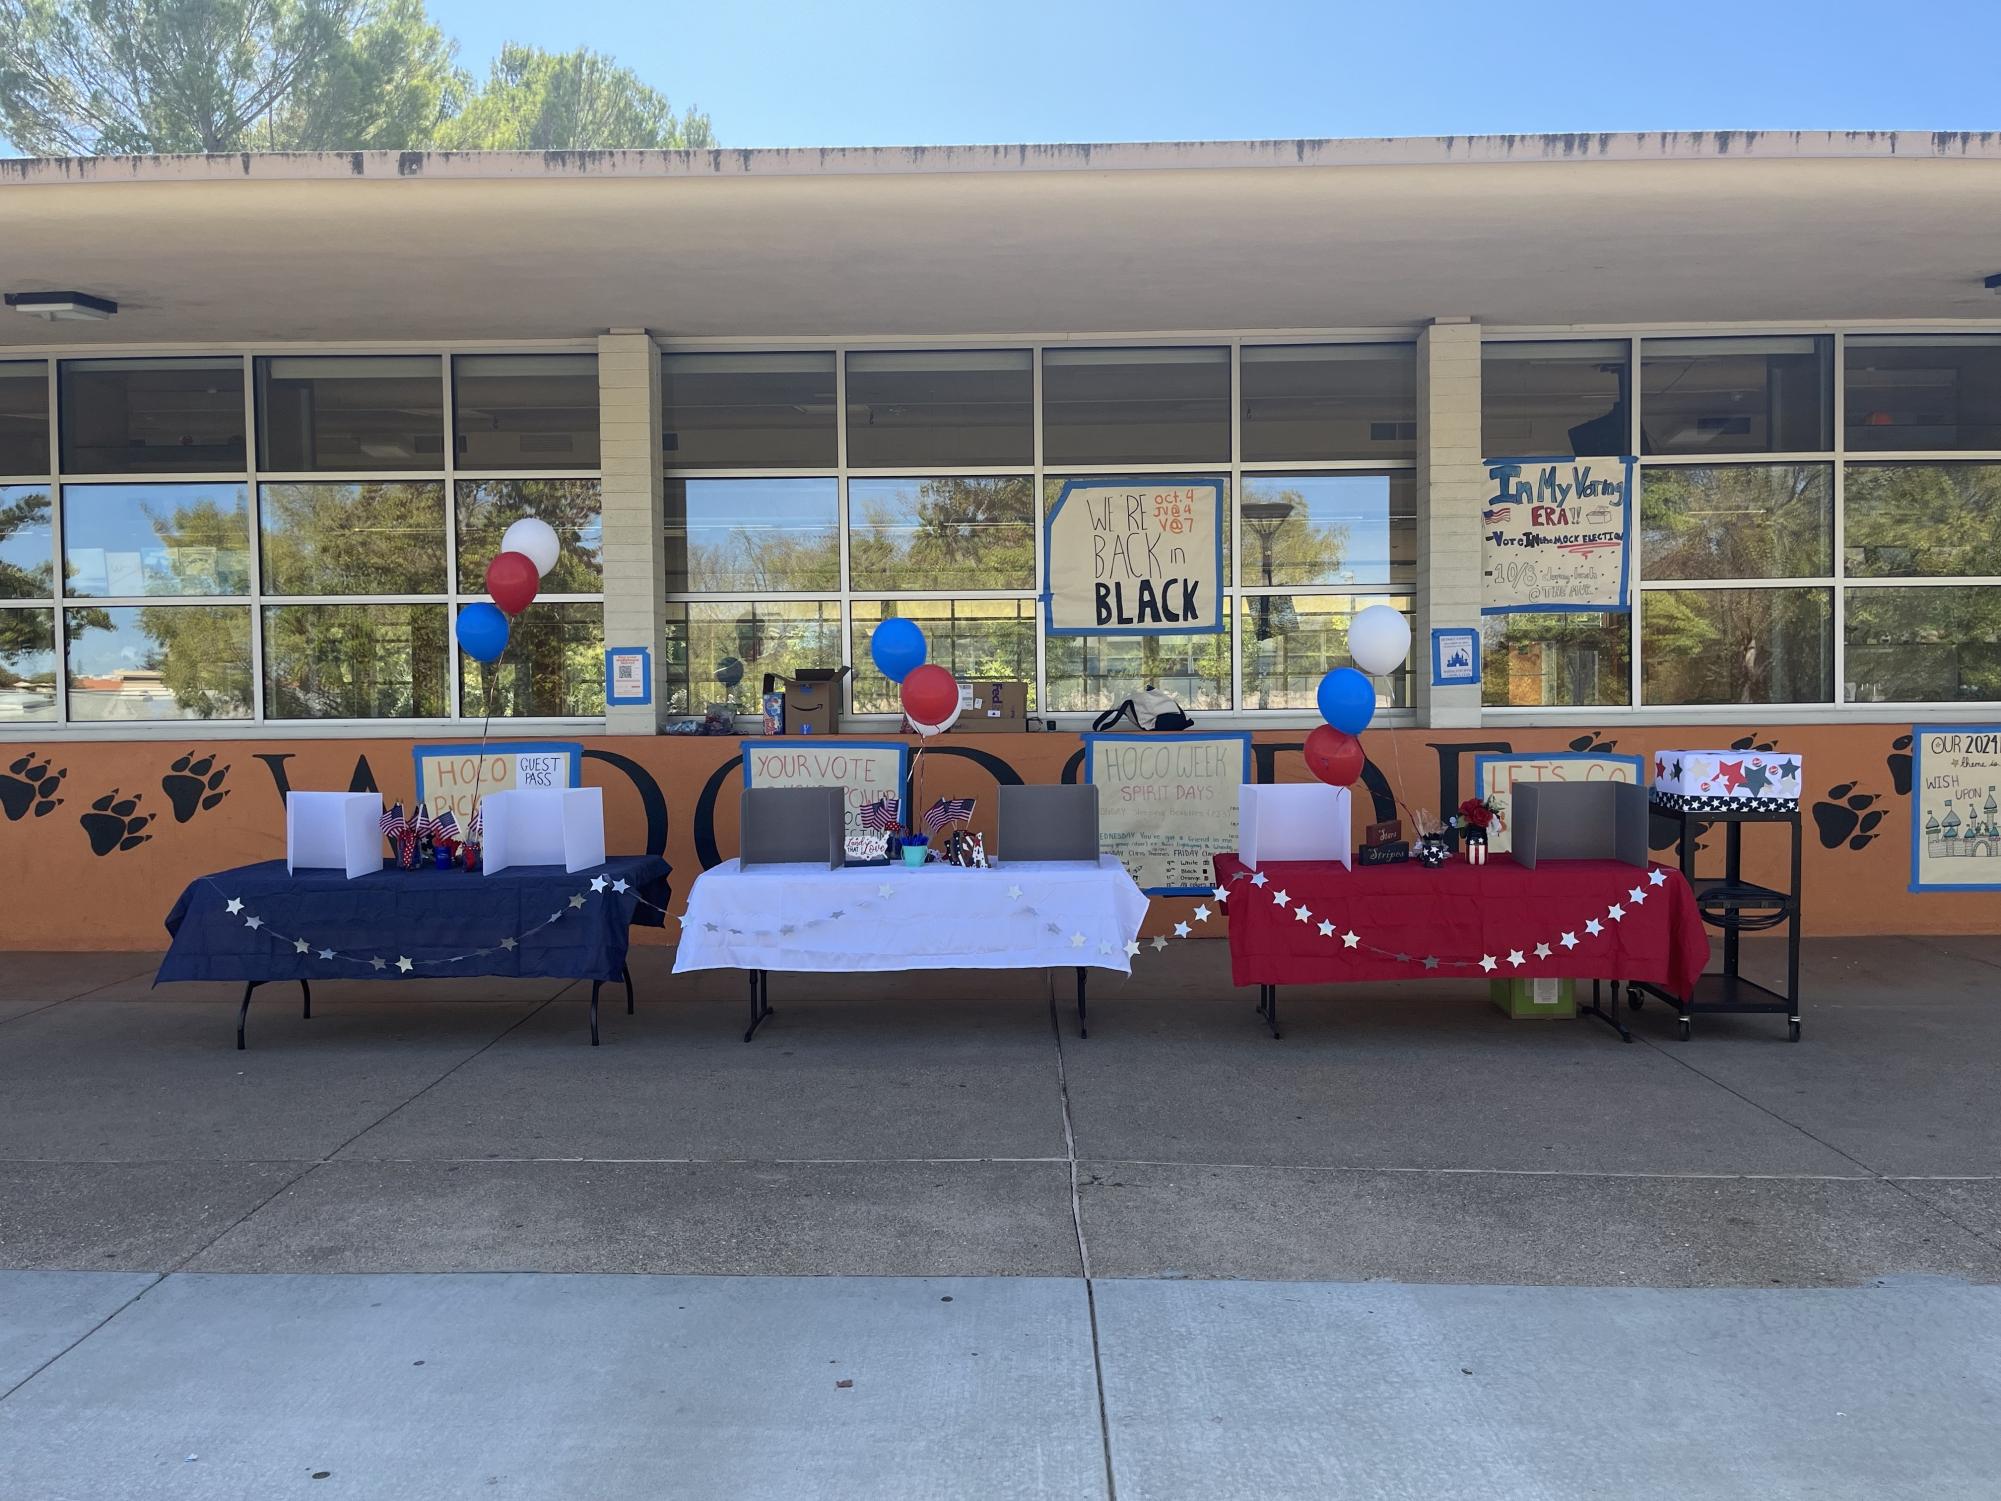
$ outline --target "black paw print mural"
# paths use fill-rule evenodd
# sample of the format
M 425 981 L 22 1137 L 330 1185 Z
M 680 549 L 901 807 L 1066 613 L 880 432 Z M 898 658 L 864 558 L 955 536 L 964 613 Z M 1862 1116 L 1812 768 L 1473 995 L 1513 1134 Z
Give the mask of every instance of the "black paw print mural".
M 25 754 L 8 765 L 4 774 L 0 774 L 0 811 L 10 821 L 18 821 L 28 816 L 45 817 L 64 801 L 58 794 L 68 769 L 53 769 L 50 760 Z
M 137 812 L 143 793 L 123 796 L 119 788 L 92 801 L 91 810 L 81 815 L 80 822 L 89 839 L 93 854 L 102 857 L 116 852 L 129 851 L 153 837 L 143 832 L 156 816 Z
M 1617 741 L 1604 738 L 1601 731 L 1592 731 L 1568 741 L 1568 749 L 1573 752 L 1592 753 L 1608 753 L 1616 750 Z
M 1751 734 L 1733 741 L 1730 748 L 1734 750 L 1747 751 L 1751 750 L 1768 753 L 1775 751 L 1777 747 L 1774 741 L 1761 738 L 1757 731 Z
M 1854 850 L 1863 849 L 1877 837 L 1875 832 L 1889 810 L 1873 806 L 1881 800 L 1878 795 L 1857 791 L 1858 783 L 1848 782 L 1830 788 L 1824 799 L 1813 804 L 1811 812 L 1823 846 L 1831 851 L 1845 847 Z
M 1892 743 L 1892 749 L 1886 763 L 1896 795 L 1900 797 L 1909 796 L 1912 788 L 1913 758 L 1912 753 L 1913 737 L 1910 733 L 1895 737 Z
M 192 750 L 173 761 L 161 784 L 177 823 L 187 823 L 199 812 L 211 810 L 230 794 L 223 785 L 229 771 L 227 764 L 216 768 L 214 755 L 197 756 Z

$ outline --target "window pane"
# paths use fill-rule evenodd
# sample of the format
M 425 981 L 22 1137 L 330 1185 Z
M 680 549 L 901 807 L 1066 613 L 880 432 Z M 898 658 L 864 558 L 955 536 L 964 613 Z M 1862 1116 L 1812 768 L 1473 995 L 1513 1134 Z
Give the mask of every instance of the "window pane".
M 1033 463 L 1033 356 L 1030 350 L 862 352 L 847 356 L 848 464 L 855 467 L 958 467 Z
M 1831 448 L 1831 340 L 1825 337 L 1644 340 L 1642 347 L 1641 413 L 1642 453 L 1672 454 L 1821 451 Z
M 695 353 L 663 355 L 662 368 L 664 449 L 667 468 L 832 468 L 837 460 L 835 355 L 827 352 L 789 354 Z
M 243 471 L 247 463 L 242 360 L 222 359 L 62 361 L 59 368 L 62 469 L 69 474 L 113 474 Z
M 1827 702 L 1832 690 L 1832 592 L 1825 589 L 1749 589 L 1642 591 L 1642 692 L 1648 705 Z
M 839 589 L 838 483 L 829 478 L 667 481 L 666 489 L 666 575 L 668 592 L 801 592 Z
M 240 484 L 173 484 L 169 485 L 64 485 L 62 492 L 66 593 L 73 597 L 165 595 L 243 595 L 249 591 L 249 530 L 247 486 Z
M 1230 364 L 1228 348 L 1082 349 L 1059 348 L 1043 353 L 1043 397 L 1045 461 L 1051 464 L 1227 462 L 1230 456 Z
M 1846 471 L 1844 549 L 1848 574 L 1861 577 L 2001 574 L 2001 465 L 1961 463 L 1849 466 Z
M 856 601 L 852 607 L 853 712 L 858 713 L 901 713 L 898 688 L 875 669 L 869 651 L 869 640 L 878 623 L 893 615 L 913 620 L 922 628 L 927 640 L 927 660 L 945 666 L 963 684 L 981 680 L 1019 681 L 1028 685 L 1029 708 L 1034 708 L 1036 600 L 964 599 L 936 600 Z
M 257 359 L 261 467 L 272 472 L 435 470 L 443 468 L 443 404 L 440 360 L 435 356 L 285 357 Z
M 600 593 L 603 588 L 603 553 L 600 482 L 596 480 L 477 480 L 458 483 L 458 562 L 461 591 L 483 593 L 485 567 L 500 550 L 506 530 L 515 520 L 533 516 L 546 522 L 557 532 L 561 549 L 556 566 L 540 581 L 543 594 Z
M 0 475 L 47 475 L 50 470 L 50 457 L 47 374 L 43 361 L 0 363 Z
M 1032 479 L 1023 476 L 1003 478 L 859 479 L 849 483 L 850 568 L 854 589 L 990 590 L 1035 587 L 1035 521 Z
M 1630 617 L 1625 614 L 1520 613 L 1484 617 L 1481 661 L 1484 704 L 1494 707 L 1626 705 L 1630 702 Z
M 1739 465 L 1731 466 L 1647 466 L 1641 476 L 1642 575 L 1647 579 L 1741 579 L 1822 576 L 1832 573 L 1833 518 L 1831 465 Z
M 701 715 L 710 704 L 727 704 L 740 713 L 757 713 L 761 707 L 762 677 L 767 672 L 790 674 L 804 667 L 837 667 L 843 660 L 839 602 L 813 600 L 776 603 L 747 602 L 703 602 L 669 607 L 666 631 L 666 713 Z M 754 724 L 739 727 L 755 733 Z
M 53 594 L 53 543 L 50 491 L 47 485 L 0 487 L 0 598 L 47 598 Z
M 1202 636 L 1050 636 L 1045 647 L 1049 709 L 1097 711 L 1112 708 L 1149 683 L 1168 693 L 1187 710 L 1227 710 L 1231 691 L 1231 638 L 1228 631 Z
M 468 717 L 595 717 L 605 713 L 603 605 L 592 602 L 537 603 L 514 619 L 506 652 L 497 664 L 481 664 L 465 658 L 462 667 L 462 713 Z
M 1414 457 L 1416 450 L 1415 347 L 1407 344 L 1327 345 L 1246 346 L 1241 350 L 1242 458 L 1247 461 L 1374 460 Z
M 275 605 L 264 609 L 266 696 L 267 717 L 309 719 L 439 717 L 449 714 L 447 613 L 444 604 Z
M 1846 446 L 1859 451 L 2001 449 L 2001 337 L 1939 335 L 1908 337 L 1851 336 L 1844 345 Z
M 1625 340 L 1547 342 L 1494 342 L 1482 346 L 1482 445 L 1485 456 L 1562 456 L 1621 455 L 1630 451 L 1628 345 Z
M 599 467 L 599 398 L 596 356 L 587 354 L 564 355 L 487 355 L 455 357 L 453 382 L 456 411 L 456 465 L 462 469 L 595 469 Z
M 265 595 L 441 593 L 445 590 L 444 486 L 434 483 L 359 482 L 322 484 L 274 484 L 261 486 L 262 590 Z
M 1245 474 L 1243 481 L 1242 527 L 1245 552 L 1244 585 L 1371 584 L 1412 584 L 1415 577 L 1415 478 L 1410 470 L 1380 474 L 1299 475 Z
M 2001 587 L 1853 588 L 1846 593 L 1846 697 L 1852 702 L 1960 702 L 2001 700 Z
M 0 724 L 50 721 L 56 718 L 54 611 L 47 609 L 0 609 Z
M 1240 600 L 1243 632 L 1243 709 L 1314 708 L 1320 680 L 1331 668 L 1354 665 L 1348 653 L 1347 632 L 1353 613 L 1376 603 L 1389 604 L 1408 617 L 1412 607 L 1409 597 L 1378 595 L 1260 595 Z M 1408 702 L 1408 670 L 1373 679 L 1379 707 L 1401 707 Z
M 69 718 L 76 721 L 248 719 L 253 711 L 249 606 L 75 607 L 66 612 Z

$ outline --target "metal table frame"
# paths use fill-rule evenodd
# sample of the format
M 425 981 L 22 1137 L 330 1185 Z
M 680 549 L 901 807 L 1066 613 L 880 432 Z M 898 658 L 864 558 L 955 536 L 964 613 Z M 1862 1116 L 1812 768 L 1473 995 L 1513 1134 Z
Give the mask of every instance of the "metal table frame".
M 768 970 L 746 970 L 749 985 L 750 1023 L 742 1037 L 742 1041 L 749 1044 L 762 1021 L 774 1014 L 768 998 Z M 1087 1011 L 1087 966 L 1076 966 L 1077 998 L 1076 1003 L 1080 1038 L 1088 1038 Z M 1055 997 L 1052 989 L 1050 1004 L 1052 1022 L 1055 1015 Z
M 246 1021 L 253 993 L 261 985 L 269 983 L 289 983 L 284 981 L 248 981 L 237 1017 L 236 1050 L 246 1050 Z M 599 995 L 605 980 L 593 978 L 589 1010 L 590 1046 L 600 1046 L 599 1023 Z M 627 997 L 627 1015 L 635 1015 L 635 993 L 628 963 L 623 966 L 617 979 L 624 981 Z M 309 981 L 303 978 L 298 981 L 302 992 L 302 1020 L 312 1019 L 312 1005 Z

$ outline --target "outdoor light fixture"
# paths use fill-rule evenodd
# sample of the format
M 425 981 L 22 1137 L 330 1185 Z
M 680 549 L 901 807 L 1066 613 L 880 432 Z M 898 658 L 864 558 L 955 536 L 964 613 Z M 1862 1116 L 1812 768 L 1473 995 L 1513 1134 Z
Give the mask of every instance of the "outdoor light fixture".
M 118 304 L 114 301 L 75 291 L 6 293 L 4 298 L 5 304 L 20 313 L 50 321 L 96 321 L 110 318 L 118 312 Z

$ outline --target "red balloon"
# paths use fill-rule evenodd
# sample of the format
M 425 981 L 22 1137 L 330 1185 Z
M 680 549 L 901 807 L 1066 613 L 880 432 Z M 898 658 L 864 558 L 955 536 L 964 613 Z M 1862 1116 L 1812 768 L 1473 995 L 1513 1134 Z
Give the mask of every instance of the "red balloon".
M 1308 768 L 1322 782 L 1338 787 L 1348 787 L 1360 778 L 1366 761 L 1365 753 L 1357 737 L 1322 723 L 1311 732 L 1304 743 L 1303 752 Z
M 533 560 L 525 554 L 511 551 L 498 553 L 488 565 L 485 576 L 486 591 L 500 609 L 510 616 L 518 615 L 535 599 L 539 586 L 540 574 Z
M 959 705 L 959 685 L 950 671 L 937 663 L 926 663 L 913 668 L 903 679 L 900 689 L 900 701 L 905 714 L 914 724 L 934 726 L 945 722 Z

